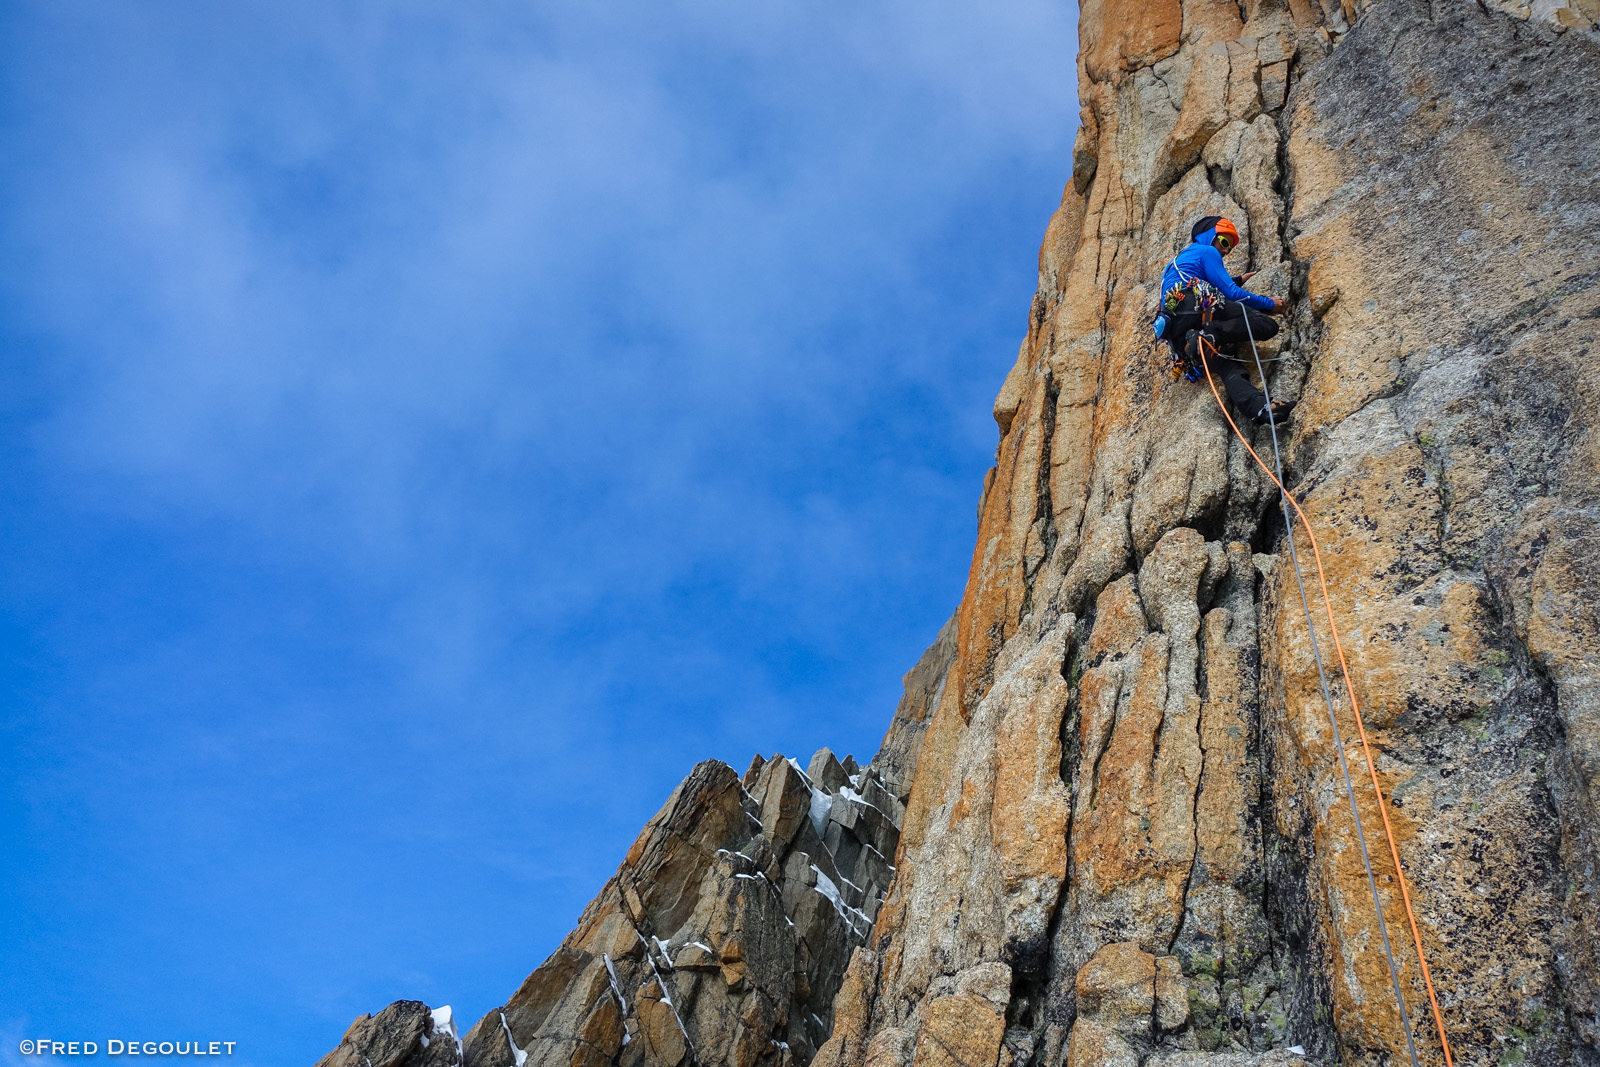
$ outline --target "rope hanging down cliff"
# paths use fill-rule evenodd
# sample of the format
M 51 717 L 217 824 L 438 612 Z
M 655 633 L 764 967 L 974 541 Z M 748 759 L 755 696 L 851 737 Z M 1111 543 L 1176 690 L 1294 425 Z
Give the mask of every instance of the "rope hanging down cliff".
M 1390 823 L 1383 794 L 1333 612 L 1320 550 L 1310 523 L 1297 499 L 1284 486 L 1276 429 L 1277 413 L 1272 402 L 1253 334 L 1246 317 L 1246 330 L 1262 383 L 1266 422 L 1271 427 L 1276 474 L 1257 454 L 1230 415 L 1214 380 L 1207 354 L 1220 355 L 1202 334 L 1198 340 L 1199 358 L 1209 386 L 1225 419 L 1248 453 L 1279 490 L 1291 555 L 1318 671 L 1334 734 L 1335 746 L 1343 774 L 1365 867 L 1412 1065 L 1417 1066 L 1418 1060 L 1396 965 L 1390 943 L 1336 715 L 1334 702 L 1320 655 L 1288 510 L 1292 507 L 1306 533 L 1311 546 L 1332 639 L 1358 731 L 1419 962 L 1447 1067 L 1453 1067 L 1452 1055 L 1410 899 L 1409 890 Z

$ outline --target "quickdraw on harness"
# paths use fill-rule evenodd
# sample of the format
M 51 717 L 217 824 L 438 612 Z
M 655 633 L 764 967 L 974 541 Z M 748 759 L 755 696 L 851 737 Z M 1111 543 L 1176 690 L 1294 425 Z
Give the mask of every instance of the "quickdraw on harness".
M 1224 305 L 1225 299 L 1222 293 L 1200 276 L 1187 276 L 1174 258 L 1170 263 L 1181 280 L 1163 294 L 1160 311 L 1156 317 L 1154 327 L 1157 338 L 1163 338 L 1186 301 L 1193 299 L 1192 311 L 1201 315 L 1202 329 L 1210 323 L 1214 313 Z M 1174 379 L 1181 377 L 1192 383 L 1198 383 L 1205 376 L 1196 345 L 1192 351 L 1185 339 L 1169 339 L 1171 354 L 1171 372 Z
M 1220 291 L 1200 277 L 1185 278 L 1180 269 L 1179 274 L 1182 281 L 1168 290 L 1164 295 L 1162 304 L 1164 312 L 1175 315 L 1186 298 L 1193 294 L 1196 308 L 1207 322 L 1215 311 L 1223 306 L 1224 298 Z

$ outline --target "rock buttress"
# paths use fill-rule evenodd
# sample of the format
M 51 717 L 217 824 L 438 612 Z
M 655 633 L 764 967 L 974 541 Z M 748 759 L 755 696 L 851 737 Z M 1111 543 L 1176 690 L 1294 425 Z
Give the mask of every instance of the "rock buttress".
M 1071 181 L 1045 235 L 1027 338 L 994 406 L 1002 440 L 983 490 L 977 546 L 954 628 L 954 659 L 923 736 L 892 886 L 820 1057 L 831 1067 L 1032 1067 L 1295 1062 L 1404 1063 L 1405 1045 L 1274 489 L 1229 430 L 1208 387 L 1172 379 L 1148 332 L 1160 272 L 1202 214 L 1229 215 L 1243 235 L 1230 269 L 1259 271 L 1250 288 L 1292 298 L 1281 335 L 1264 350 L 1274 395 L 1300 402 L 1283 442 L 1287 480 L 1316 527 L 1333 603 L 1457 1064 L 1600 1063 L 1600 534 L 1600 400 L 1593 371 L 1600 320 L 1600 46 L 1593 4 L 1316 0 L 1085 0 L 1078 68 L 1082 113 Z M 1327 631 L 1308 540 L 1296 537 L 1421 1062 L 1443 1063 L 1382 827 Z M 1271 457 L 1270 439 L 1246 424 L 1258 452 Z

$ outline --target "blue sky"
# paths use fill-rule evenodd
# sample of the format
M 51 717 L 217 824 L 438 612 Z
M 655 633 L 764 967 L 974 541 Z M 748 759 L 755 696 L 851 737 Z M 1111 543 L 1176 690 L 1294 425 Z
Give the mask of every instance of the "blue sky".
M 1024 333 L 1039 239 L 1068 175 L 1075 120 L 1075 8 L 1042 0 L 638 3 L 92 3 L 55 0 L 0 4 L 0 669 L 3 673 L 0 1063 L 17 1063 L 20 1038 L 238 1041 L 237 1064 L 311 1064 L 357 1015 L 402 997 L 452 1004 L 469 1021 L 503 1001 L 557 943 L 673 786 L 699 758 L 875 750 L 908 669 L 958 601 L 972 547 L 976 496 L 996 440 L 989 406 Z

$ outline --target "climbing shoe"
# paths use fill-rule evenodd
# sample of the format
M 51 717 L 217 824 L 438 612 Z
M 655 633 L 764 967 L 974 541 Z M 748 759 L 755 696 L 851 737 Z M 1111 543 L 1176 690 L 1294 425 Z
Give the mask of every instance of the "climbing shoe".
M 1264 407 L 1252 418 L 1257 425 L 1264 425 L 1269 423 L 1280 424 L 1286 421 L 1295 405 L 1295 401 L 1275 401 L 1271 406 L 1270 412 Z

